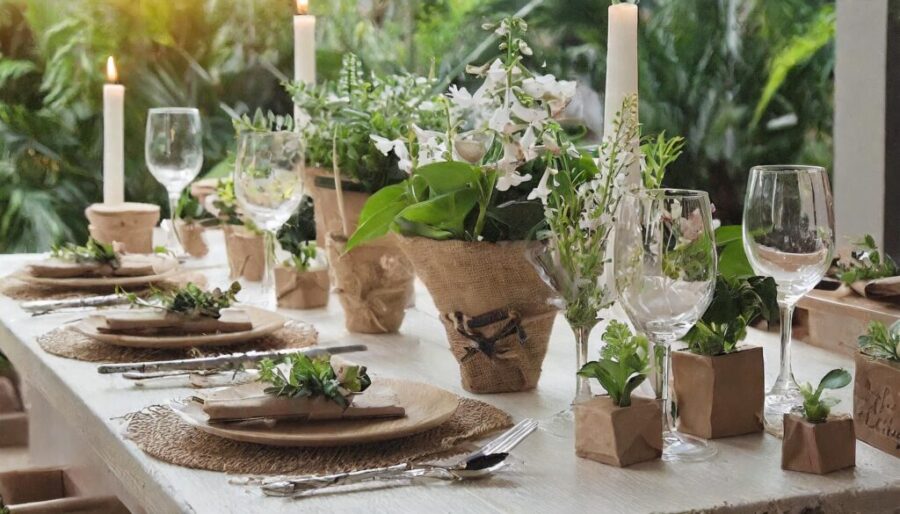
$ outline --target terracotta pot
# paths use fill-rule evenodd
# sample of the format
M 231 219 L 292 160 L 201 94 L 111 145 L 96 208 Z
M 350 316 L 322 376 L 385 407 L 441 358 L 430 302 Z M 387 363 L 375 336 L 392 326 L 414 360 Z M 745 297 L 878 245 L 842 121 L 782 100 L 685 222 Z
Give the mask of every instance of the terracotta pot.
M 317 243 L 320 247 L 325 247 L 327 234 L 332 233 L 339 234 L 343 232 L 342 222 L 336 194 L 333 170 L 313 167 L 305 169 L 307 193 L 313 198 L 316 227 Z M 357 227 L 360 214 L 366 201 L 371 195 L 364 191 L 359 183 L 343 179 L 341 183 L 344 202 L 344 213 L 347 218 L 348 234 L 352 234 Z
M 463 388 L 474 393 L 494 393 L 530 390 L 537 385 L 557 310 L 547 302 L 553 294 L 526 258 L 526 249 L 540 243 L 520 241 L 495 243 L 458 241 L 439 241 L 417 237 L 398 237 L 399 244 L 415 268 L 416 272 L 430 292 L 439 311 L 452 352 L 459 363 Z
M 193 257 L 202 258 L 208 254 L 209 249 L 203 237 L 205 229 L 202 225 L 195 223 L 190 223 L 179 220 L 176 224 L 176 228 L 181 243 L 186 252 Z
M 854 387 L 854 400 L 853 411 L 856 435 L 861 440 L 896 457 L 900 457 L 900 363 L 870 357 L 857 352 Z
M 715 356 L 699 355 L 686 350 L 672 352 L 672 370 L 678 417 L 678 431 L 708 439 L 727 437 L 763 431 L 764 377 L 764 363 L 762 347 L 748 346 L 731 353 Z
M 784 435 L 782 443 L 782 469 L 818 474 L 825 474 L 838 470 L 855 466 L 855 453 L 856 441 L 853 420 L 849 417 L 832 417 L 821 423 L 811 423 L 798 414 L 784 414 Z
M 330 284 L 328 268 L 323 268 L 318 270 L 301 272 L 292 267 L 278 266 L 274 270 L 277 303 L 279 307 L 293 309 L 311 309 L 323 307 L 328 305 Z
M 242 226 L 232 225 L 226 225 L 224 229 L 226 249 L 231 279 L 242 277 L 250 281 L 261 281 L 265 270 L 265 260 L 264 239 L 262 235 L 251 231 Z
M 656 400 L 634 397 L 629 407 L 616 407 L 609 396 L 599 396 L 575 406 L 575 434 L 576 456 L 623 468 L 641 462 L 659 459 L 662 453 L 662 412 L 660 404 Z
M 0 495 L 12 514 L 60 514 L 69 513 L 90 514 L 125 514 L 129 512 L 117 498 L 109 496 L 100 497 L 96 496 L 89 497 L 81 495 L 65 470 L 58 468 L 32 468 L 32 469 L 9 471 L 0 473 Z
M 97 204 L 92 204 L 84 211 L 89 223 L 89 230 L 91 237 L 103 243 L 110 244 L 117 242 L 121 244 L 125 252 L 149 254 L 153 252 L 153 230 L 160 218 L 160 208 L 156 205 L 140 203 L 125 203 L 117 205 Z
M 388 236 L 365 244 L 344 254 L 346 238 L 333 234 L 328 234 L 326 243 L 335 289 L 344 311 L 346 328 L 351 332 L 376 334 L 397 332 L 402 323 L 409 297 L 413 294 L 415 276 L 410 263 Z

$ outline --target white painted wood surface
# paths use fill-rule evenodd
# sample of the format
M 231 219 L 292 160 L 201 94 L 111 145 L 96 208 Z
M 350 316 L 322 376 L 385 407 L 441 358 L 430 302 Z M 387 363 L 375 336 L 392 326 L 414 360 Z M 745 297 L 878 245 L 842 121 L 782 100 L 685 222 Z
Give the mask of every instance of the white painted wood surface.
M 82 489 L 115 492 L 135 511 L 216 513 L 347 512 L 672 512 L 721 509 L 739 512 L 797 512 L 818 506 L 829 512 L 895 512 L 900 506 L 900 460 L 860 442 L 857 447 L 857 468 L 822 477 L 780 470 L 780 440 L 762 434 L 715 441 L 720 453 L 706 463 L 646 463 L 622 470 L 575 457 L 572 434 L 555 435 L 540 429 L 513 453 L 523 463 L 495 479 L 476 483 L 405 486 L 294 500 L 263 497 L 255 488 L 229 484 L 225 474 L 183 468 L 153 460 L 120 435 L 123 415 L 192 392 L 183 386 L 137 387 L 120 377 L 97 375 L 95 365 L 48 355 L 37 347 L 35 337 L 79 315 L 63 314 L 31 318 L 8 298 L 0 297 L 0 349 L 13 361 L 28 384 L 34 408 L 32 423 L 32 461 L 41 464 L 77 464 Z M 429 382 L 463 395 L 456 366 L 429 295 L 421 286 L 417 288 L 416 308 L 409 310 L 400 334 L 388 336 L 357 336 L 346 333 L 336 297 L 327 310 L 287 313 L 317 325 L 322 343 L 364 342 L 371 350 L 357 357 L 376 373 Z M 509 411 L 517 419 L 529 417 L 546 420 L 567 406 L 574 393 L 574 341 L 563 320 L 557 322 L 538 389 L 523 393 L 475 396 Z M 853 366 L 851 359 L 797 342 L 795 346 L 795 370 L 798 380 L 816 380 L 830 368 Z M 777 368 L 777 335 L 751 330 L 750 341 L 765 345 L 768 382 L 773 381 Z M 6 272 L 20 268 L 30 256 L 0 256 L 0 268 Z M 847 388 L 837 394 L 842 400 L 835 412 L 847 412 L 852 392 Z M 225 281 L 221 266 L 209 272 L 214 285 Z M 595 356 L 599 328 L 590 353 Z

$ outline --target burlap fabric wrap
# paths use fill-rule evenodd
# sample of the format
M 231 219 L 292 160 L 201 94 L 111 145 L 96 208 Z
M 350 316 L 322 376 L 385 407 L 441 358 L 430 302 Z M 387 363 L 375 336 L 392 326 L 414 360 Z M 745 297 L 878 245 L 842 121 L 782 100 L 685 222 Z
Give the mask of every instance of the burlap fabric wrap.
M 307 190 L 314 201 L 314 213 L 316 226 L 317 244 L 321 247 L 325 247 L 328 233 L 341 233 L 343 229 L 341 214 L 338 206 L 337 195 L 333 179 L 333 170 L 312 167 L 305 169 L 307 184 Z M 370 195 L 364 192 L 359 191 L 360 185 L 343 179 L 342 184 L 342 192 L 348 233 L 355 231 L 363 207 Z
M 74 288 L 63 286 L 54 286 L 25 282 L 14 277 L 13 275 L 0 278 L 0 293 L 13 299 L 22 301 L 37 300 L 50 300 L 75 298 L 113 293 L 116 288 L 111 286 L 85 287 Z M 204 273 L 193 271 L 185 271 L 167 276 L 164 280 L 143 286 L 130 287 L 124 288 L 129 292 L 139 294 L 150 291 L 150 286 L 159 289 L 170 289 L 182 287 L 190 282 L 202 287 L 206 286 L 207 281 Z
M 329 270 L 325 268 L 317 270 L 301 272 L 292 267 L 279 266 L 274 269 L 275 287 L 278 307 L 293 309 L 309 309 L 325 307 L 328 303 L 330 288 Z
M 151 349 L 123 347 L 96 341 L 67 326 L 60 327 L 38 337 L 37 344 L 48 353 L 67 358 L 89 362 L 122 363 L 179 359 L 210 356 L 255 350 L 275 350 L 285 348 L 302 348 L 316 344 L 318 336 L 314 326 L 293 320 L 274 333 L 255 340 L 237 344 L 218 347 L 208 346 L 193 348 L 163 349 Z
M 476 400 L 461 398 L 457 411 L 448 421 L 434 429 L 412 436 L 385 442 L 330 448 L 282 448 L 228 440 L 204 433 L 186 423 L 167 407 L 153 407 L 130 415 L 126 429 L 128 436 L 146 453 L 162 461 L 191 468 L 239 474 L 318 474 L 387 466 L 403 462 L 416 461 L 454 451 L 463 442 L 477 438 L 511 425 L 511 417 L 500 409 Z
M 265 254 L 264 239 L 262 235 L 251 231 L 242 226 L 232 225 L 225 225 L 223 229 L 225 237 L 225 244 L 231 279 L 236 279 L 242 277 L 250 281 L 261 281 L 265 270 Z
M 346 327 L 351 332 L 375 334 L 397 332 L 404 318 L 406 307 L 413 292 L 415 276 L 412 265 L 396 245 L 396 240 L 390 235 L 355 248 L 344 254 L 346 238 L 333 233 L 327 236 L 327 248 L 335 290 L 344 310 Z
M 491 243 L 487 242 L 439 241 L 422 238 L 399 237 L 399 244 L 413 264 L 416 273 L 429 290 L 440 313 L 453 354 L 459 362 L 463 388 L 474 393 L 496 393 L 529 390 L 537 385 L 557 310 L 547 303 L 553 292 L 542 280 L 526 257 L 526 249 L 539 243 L 522 241 Z M 455 319 L 458 313 L 466 317 L 473 318 L 501 310 L 518 318 L 518 329 L 495 341 L 490 352 L 480 351 L 475 338 L 461 334 Z M 510 319 L 504 318 L 473 331 L 488 339 L 493 339 L 510 325 Z

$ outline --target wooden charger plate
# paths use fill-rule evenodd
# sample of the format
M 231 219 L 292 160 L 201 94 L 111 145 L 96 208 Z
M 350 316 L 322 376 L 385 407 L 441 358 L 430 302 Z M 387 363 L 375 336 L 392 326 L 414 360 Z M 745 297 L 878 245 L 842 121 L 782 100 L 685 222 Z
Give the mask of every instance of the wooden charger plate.
M 95 340 L 106 343 L 126 347 L 159 349 L 188 348 L 202 346 L 221 346 L 246 342 L 272 333 L 284 326 L 286 318 L 277 313 L 246 305 L 235 305 L 247 311 L 253 328 L 247 331 L 223 333 L 167 336 L 154 335 L 148 336 L 101 333 L 97 328 L 104 322 L 101 316 L 89 316 L 77 324 L 73 328 L 79 332 Z
M 138 276 L 83 277 L 69 278 L 59 278 L 37 277 L 30 274 L 26 268 L 19 271 L 12 275 L 16 279 L 33 284 L 61 288 L 108 288 L 142 286 L 160 282 L 179 272 L 178 260 L 171 258 L 160 257 L 165 270 L 160 273 L 150 275 Z
M 397 397 L 397 404 L 405 408 L 406 414 L 403 418 L 383 419 L 320 421 L 313 422 L 282 420 L 270 425 L 262 421 L 254 422 L 210 424 L 201 404 L 196 401 L 172 401 L 170 406 L 183 420 L 202 431 L 222 438 L 244 442 L 275 446 L 294 447 L 333 447 L 385 441 L 410 436 L 437 427 L 452 417 L 458 406 L 458 397 L 450 392 L 428 384 L 400 379 L 376 378 L 369 390 L 391 392 Z

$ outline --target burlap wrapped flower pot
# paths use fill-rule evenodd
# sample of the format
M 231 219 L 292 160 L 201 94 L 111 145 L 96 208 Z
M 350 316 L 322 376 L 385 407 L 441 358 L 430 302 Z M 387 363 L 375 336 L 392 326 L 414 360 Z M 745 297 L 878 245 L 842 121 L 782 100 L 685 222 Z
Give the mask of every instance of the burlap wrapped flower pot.
M 408 299 L 413 292 L 415 274 L 411 265 L 404 255 L 389 238 L 385 237 L 365 244 L 345 253 L 346 238 L 333 233 L 328 235 L 326 243 L 335 289 L 345 314 L 345 326 L 349 332 L 376 334 L 397 332 L 404 318 Z
M 329 297 L 330 282 L 327 268 L 310 271 L 299 271 L 295 268 L 284 266 L 277 266 L 274 271 L 277 305 L 282 308 L 299 309 L 311 309 L 323 307 L 327 305 Z
M 333 174 L 332 170 L 312 167 L 305 169 L 307 188 L 308 194 L 312 197 L 314 204 L 314 213 L 316 226 L 317 244 L 321 247 L 325 247 L 327 234 L 333 233 L 337 234 L 343 231 L 342 219 L 338 203 Z M 359 183 L 342 180 L 342 192 L 344 207 L 344 214 L 347 219 L 347 233 L 352 234 L 357 227 L 360 214 L 365 203 L 370 195 L 362 190 Z
M 542 280 L 526 257 L 526 250 L 537 242 L 518 241 L 494 243 L 487 242 L 441 241 L 415 237 L 399 237 L 399 244 L 413 265 L 417 274 L 429 290 L 440 313 L 452 352 L 459 363 L 463 388 L 474 393 L 495 393 L 531 390 L 537 385 L 557 310 L 547 302 L 554 293 Z
M 250 281 L 261 281 L 265 270 L 265 247 L 264 240 L 262 235 L 249 230 L 242 226 L 226 225 L 224 229 L 226 250 L 231 279 L 242 277 Z

